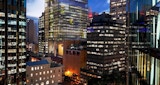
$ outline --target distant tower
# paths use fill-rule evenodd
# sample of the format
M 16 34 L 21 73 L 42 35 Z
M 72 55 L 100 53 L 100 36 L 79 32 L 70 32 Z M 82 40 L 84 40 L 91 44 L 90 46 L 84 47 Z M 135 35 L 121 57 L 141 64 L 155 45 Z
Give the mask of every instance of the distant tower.
M 112 15 L 113 19 L 113 20 L 117 20 L 117 22 L 122 22 L 120 23 L 126 24 L 126 6 L 127 0 L 110 0 L 110 14 Z
M 26 33 L 26 42 L 31 43 L 35 43 L 36 42 L 35 38 L 36 40 L 36 30 L 34 20 L 30 19 L 27 19 Z
M 26 44 L 27 48 L 27 51 L 37 52 L 36 53 L 38 52 L 38 45 L 37 41 L 38 39 L 36 31 L 35 23 L 34 20 L 30 19 L 27 19 L 26 33 L 26 40 L 27 46 Z

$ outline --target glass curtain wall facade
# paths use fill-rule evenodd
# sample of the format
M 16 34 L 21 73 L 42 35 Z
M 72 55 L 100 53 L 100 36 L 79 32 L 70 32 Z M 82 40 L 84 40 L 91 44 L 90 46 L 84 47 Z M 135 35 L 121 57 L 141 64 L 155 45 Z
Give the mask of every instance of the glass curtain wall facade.
M 48 53 L 54 53 L 56 57 L 58 48 L 58 43 L 64 40 L 68 40 L 73 39 L 71 40 L 85 38 L 86 34 L 85 34 L 84 30 L 87 26 L 87 17 L 88 11 L 87 2 L 89 1 L 85 0 L 46 0 L 45 3 L 46 8 L 45 9 L 45 34 L 46 44 L 48 44 Z
M 130 16 L 129 14 L 130 22 L 129 20 L 130 26 L 130 30 L 129 30 L 131 35 L 130 38 L 130 46 L 132 51 L 131 52 L 131 57 L 136 57 L 134 56 L 132 55 L 134 54 L 138 54 L 138 51 L 135 51 L 135 49 L 142 48 L 146 48 L 150 46 L 151 45 L 150 34 L 150 29 L 151 29 L 146 19 L 147 18 L 146 13 L 149 9 L 150 7 L 151 9 L 151 0 L 130 0 L 129 4 L 130 8 L 129 10 Z
M 83 38 L 84 34 L 83 36 L 83 29 L 85 29 L 87 24 L 86 25 L 87 19 L 88 10 L 87 5 L 87 0 L 51 0 L 47 3 L 47 6 L 51 7 L 49 9 L 49 40 L 62 40 L 66 38 Z
M 159 57 L 158 53 L 159 53 L 158 47 L 159 47 L 158 43 L 159 39 L 159 27 L 160 27 L 158 23 L 160 23 L 160 17 L 158 12 L 151 9 L 158 1 L 159 0 L 130 0 L 129 4 L 130 8 L 129 10 L 130 16 L 129 15 L 130 21 L 130 33 L 131 35 L 130 40 L 131 50 L 132 50 L 130 59 L 131 63 L 130 63 L 133 68 L 131 69 L 134 71 L 136 71 L 137 76 L 132 75 L 132 80 L 131 78 L 132 83 L 135 83 L 132 85 L 141 85 L 143 81 L 143 83 L 150 85 L 158 85 L 160 84 L 159 80 L 160 76 L 156 74 L 159 74 L 159 67 L 160 69 L 159 62 Z
M 0 0 L 0 84 L 3 85 L 9 85 L 14 84 L 18 85 L 21 84 L 25 84 L 25 79 L 26 73 L 25 75 L 26 69 L 26 42 L 25 44 L 26 38 L 25 34 L 26 20 L 26 0 Z
M 137 51 L 139 51 L 139 55 L 132 61 L 136 62 L 135 65 L 137 71 L 139 76 L 138 77 L 133 74 L 132 75 L 132 80 L 131 78 L 132 84 L 133 85 L 141 85 L 142 81 L 145 81 L 146 84 L 144 85 L 148 84 L 146 85 L 160 85 L 160 74 L 159 76 L 160 72 L 160 56 L 158 54 L 160 51 L 156 49 L 150 49 L 146 50 L 142 49 Z
M 130 25 L 131 27 L 130 32 L 133 34 L 131 38 L 132 42 L 132 45 L 137 45 L 135 44 L 139 45 L 145 41 L 150 47 L 157 48 L 158 46 L 159 33 L 159 29 L 156 29 L 160 26 L 156 23 L 159 23 L 159 16 L 157 12 L 153 10 L 151 10 L 151 7 L 155 5 L 157 1 L 158 0 L 130 0 L 130 11 L 129 9 L 130 13 Z M 142 36 L 146 38 L 148 39 L 146 40 L 142 39 Z M 145 44 L 144 46 L 146 46 Z M 133 43 L 134 42 L 136 43 Z

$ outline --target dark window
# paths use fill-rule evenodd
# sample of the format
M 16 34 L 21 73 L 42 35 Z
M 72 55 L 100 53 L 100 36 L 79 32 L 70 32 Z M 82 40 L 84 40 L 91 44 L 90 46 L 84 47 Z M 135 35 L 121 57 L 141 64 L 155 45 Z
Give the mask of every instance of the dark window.
M 81 54 L 79 53 L 81 52 L 77 52 L 77 55 Z
M 68 54 L 68 51 L 66 51 L 66 54 Z
M 13 0 L 13 5 L 16 6 L 17 4 L 17 0 Z
M 73 55 L 75 55 L 75 51 L 73 51 Z
M 11 5 L 12 4 L 12 0 L 8 0 L 8 3 L 6 4 Z

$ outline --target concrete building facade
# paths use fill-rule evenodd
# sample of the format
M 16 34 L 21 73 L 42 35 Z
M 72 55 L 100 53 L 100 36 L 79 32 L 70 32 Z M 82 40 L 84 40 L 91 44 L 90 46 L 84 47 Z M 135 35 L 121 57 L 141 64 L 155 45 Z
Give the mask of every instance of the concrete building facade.
M 85 47 L 86 46 L 81 44 L 86 42 L 87 41 L 82 41 L 76 40 L 78 41 L 74 40 L 67 40 L 63 42 L 64 51 L 63 62 L 64 68 L 64 72 L 68 72 L 68 71 L 75 75 L 80 76 L 80 68 L 85 67 L 86 63 L 86 57 L 87 53 Z
M 50 62 L 46 60 L 41 60 L 39 61 L 31 62 L 27 62 L 27 66 L 26 71 L 27 69 L 26 75 L 26 79 L 27 85 L 58 85 L 58 84 L 63 82 L 63 78 L 62 76 L 63 70 L 63 66 L 61 65 L 59 65 L 55 63 Z
M 121 24 L 117 23 L 113 20 L 111 19 L 111 15 L 103 13 L 104 14 L 94 16 L 92 22 L 88 28 L 87 29 L 87 63 L 86 67 L 81 69 L 81 71 L 82 77 L 86 78 L 90 77 L 91 78 L 100 78 L 106 73 L 111 72 L 115 69 L 117 69 L 120 71 L 125 71 L 125 47 L 124 49 L 125 43 L 125 26 Z

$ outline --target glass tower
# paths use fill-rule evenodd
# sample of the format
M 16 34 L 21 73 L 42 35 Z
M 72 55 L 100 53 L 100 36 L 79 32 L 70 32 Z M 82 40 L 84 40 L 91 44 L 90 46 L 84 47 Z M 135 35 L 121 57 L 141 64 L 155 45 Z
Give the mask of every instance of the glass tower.
M 15 84 L 17 85 L 21 84 L 25 84 L 25 80 L 26 64 L 26 50 L 25 43 L 26 39 L 25 35 L 26 19 L 26 0 L 0 0 L 0 84 L 3 85 Z
M 86 25 L 87 19 L 88 10 L 87 5 L 87 0 L 52 0 L 46 3 L 46 5 L 51 8 L 48 10 L 50 11 L 49 14 L 49 27 L 50 25 L 49 34 L 49 40 L 62 40 L 66 38 L 84 38 L 83 35 L 84 37 L 83 33 L 83 29 L 85 29 L 87 24 Z
M 87 0 L 46 0 L 45 3 L 45 37 L 46 41 L 48 45 L 47 50 L 48 48 L 48 53 L 52 53 L 56 54 L 58 42 L 60 42 L 64 40 L 77 39 L 86 38 L 85 35 L 84 29 L 87 27 L 87 15 L 88 13 Z
M 130 60 L 132 61 L 130 64 L 135 68 L 143 79 L 144 80 L 139 80 L 132 76 L 132 82 L 137 82 L 132 85 L 138 85 L 143 82 L 143 83 L 151 85 L 158 85 L 160 84 L 159 79 L 160 79 L 159 75 L 155 75 L 158 74 L 159 74 L 160 71 L 159 66 L 160 66 L 159 59 L 159 54 L 158 56 L 159 50 L 158 46 L 159 47 L 158 43 L 159 39 L 159 29 L 160 25 L 157 23 L 160 23 L 160 16 L 158 12 L 154 10 L 152 10 L 152 7 L 159 1 L 157 0 L 130 0 L 129 4 L 130 8 L 128 11 L 129 11 L 130 27 L 130 34 L 131 34 L 130 38 L 131 50 L 132 50 Z
M 157 0 L 130 0 L 130 11 L 129 9 L 130 13 L 130 24 L 133 26 L 137 26 L 135 27 L 139 28 L 133 32 L 137 31 L 136 33 L 144 32 L 145 31 L 150 33 L 146 34 L 146 37 L 148 41 L 150 46 L 154 48 L 158 48 L 159 31 L 157 28 L 160 26 L 156 23 L 159 23 L 159 17 L 158 12 L 157 12 L 153 10 L 151 10 L 152 6 L 154 6 L 157 2 Z M 137 43 L 138 41 L 138 37 L 134 39 L 132 40 L 135 40 Z M 140 28 L 147 28 L 145 29 L 139 29 Z M 134 28 L 130 27 L 133 28 L 130 30 L 132 30 L 135 28 L 133 27 Z M 139 40 L 141 40 L 140 37 Z

